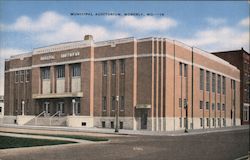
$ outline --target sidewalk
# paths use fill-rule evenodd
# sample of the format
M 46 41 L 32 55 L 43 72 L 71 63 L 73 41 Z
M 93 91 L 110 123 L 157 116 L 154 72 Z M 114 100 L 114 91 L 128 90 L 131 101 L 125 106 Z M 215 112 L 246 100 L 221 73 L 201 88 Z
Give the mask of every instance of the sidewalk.
M 239 130 L 249 130 L 249 126 L 247 125 L 238 126 L 221 128 L 203 129 L 188 130 L 188 133 L 184 133 L 184 130 L 172 131 L 156 131 L 136 130 L 138 131 L 131 130 L 121 129 L 120 128 L 119 133 L 115 133 L 114 130 L 115 129 L 101 128 L 85 128 L 71 127 L 51 126 L 32 126 L 24 125 L 26 126 L 21 126 L 10 124 L 1 124 L 0 127 L 12 128 L 23 129 L 43 130 L 60 131 L 80 132 L 95 133 L 108 134 L 112 134 L 112 135 L 116 134 L 121 135 L 141 135 L 160 136 L 182 136 L 193 135 L 209 133 L 220 132 L 232 131 Z

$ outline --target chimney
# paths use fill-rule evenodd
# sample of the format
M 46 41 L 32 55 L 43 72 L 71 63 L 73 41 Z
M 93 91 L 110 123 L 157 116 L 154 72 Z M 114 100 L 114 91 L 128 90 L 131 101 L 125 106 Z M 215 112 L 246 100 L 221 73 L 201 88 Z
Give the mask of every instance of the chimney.
M 92 41 L 93 40 L 93 36 L 91 35 L 85 35 L 84 38 L 85 41 Z

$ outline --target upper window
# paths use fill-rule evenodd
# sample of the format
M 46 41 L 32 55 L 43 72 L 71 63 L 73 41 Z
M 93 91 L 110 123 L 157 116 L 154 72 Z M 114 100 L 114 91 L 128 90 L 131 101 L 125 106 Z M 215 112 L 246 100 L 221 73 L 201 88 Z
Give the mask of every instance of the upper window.
M 115 106 L 116 100 L 115 96 L 112 96 L 111 103 L 111 108 L 113 112 L 115 110 Z
M 179 66 L 179 73 L 181 77 L 182 75 L 182 63 L 180 61 Z
M 19 71 L 15 71 L 15 82 L 18 83 L 19 81 Z
M 217 103 L 217 106 L 218 110 L 221 110 L 221 106 L 220 103 Z
M 221 93 L 221 76 L 219 75 L 217 75 L 217 93 Z
M 179 106 L 181 109 L 182 105 L 182 100 L 183 99 L 179 98 Z
M 42 79 L 50 79 L 50 68 L 48 67 L 44 68 L 43 67 L 41 71 L 42 73 Z
M 105 111 L 106 111 L 106 104 L 107 106 L 106 96 L 103 96 L 102 105 L 102 110 Z
M 81 71 L 80 64 L 75 64 L 73 65 L 72 66 L 72 77 L 76 77 L 81 75 Z
M 106 76 L 107 74 L 107 61 L 104 61 L 103 64 L 103 75 Z
M 212 73 L 212 92 L 215 92 L 216 88 L 215 89 L 216 81 L 216 77 L 215 73 Z
M 187 77 L 188 75 L 188 65 L 186 64 L 184 64 L 184 77 Z
M 116 74 L 116 64 L 115 59 L 114 62 L 113 60 L 111 64 L 112 66 L 112 73 L 113 75 Z
M 30 70 L 26 70 L 26 82 L 29 82 L 30 80 L 31 75 L 30 74 Z
M 206 71 L 206 91 L 210 91 L 210 72 L 208 71 Z
M 225 94 L 226 92 L 226 79 L 223 75 L 222 80 L 222 93 Z
M 206 102 L 206 110 L 209 110 L 209 102 Z
M 123 59 L 121 60 L 120 61 L 120 72 L 121 74 L 125 74 L 125 60 Z
M 200 101 L 200 109 L 203 109 L 203 101 Z
M 20 73 L 20 82 L 24 82 L 24 74 L 25 74 L 24 70 L 21 70 Z
M 120 96 L 120 110 L 124 110 L 125 106 L 124 96 Z
M 56 68 L 57 74 L 57 78 L 64 78 L 65 76 L 65 67 L 63 66 L 57 66 Z
M 204 90 L 204 70 L 202 69 L 200 69 L 200 90 Z

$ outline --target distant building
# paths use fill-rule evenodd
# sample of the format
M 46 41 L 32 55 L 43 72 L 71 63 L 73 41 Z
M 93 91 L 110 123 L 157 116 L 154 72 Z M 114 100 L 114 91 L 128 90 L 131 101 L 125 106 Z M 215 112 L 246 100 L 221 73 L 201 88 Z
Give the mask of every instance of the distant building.
M 0 117 L 3 117 L 4 115 L 4 96 L 0 96 Z
M 240 81 L 241 79 L 240 88 L 240 92 L 241 112 L 241 116 L 242 124 L 249 124 L 250 120 L 249 121 L 250 113 L 250 107 L 249 109 L 250 103 L 250 54 L 247 52 L 242 48 L 241 50 L 235 50 L 218 52 L 211 53 L 227 61 L 231 64 L 237 67 L 240 71 Z
M 237 95 L 240 91 L 240 71 L 234 66 L 216 56 L 196 48 L 192 48 L 180 42 L 162 38 L 146 38 L 142 39 L 128 38 L 99 42 L 94 42 L 91 36 L 86 36 L 84 40 L 80 41 L 57 44 L 35 49 L 30 53 L 13 56 L 5 62 L 5 116 L 14 118 L 11 122 L 20 124 L 52 125 L 61 125 L 77 127 L 93 127 L 114 128 L 116 111 L 119 115 L 119 128 L 138 130 L 167 131 L 189 129 L 213 128 L 240 125 L 240 99 Z M 56 116 L 60 116 L 60 121 L 56 118 L 54 122 L 50 121 Z

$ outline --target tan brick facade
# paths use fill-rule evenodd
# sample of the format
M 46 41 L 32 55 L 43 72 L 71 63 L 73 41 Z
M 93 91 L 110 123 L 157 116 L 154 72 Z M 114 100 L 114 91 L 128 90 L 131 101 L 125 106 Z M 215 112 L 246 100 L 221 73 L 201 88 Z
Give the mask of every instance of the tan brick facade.
M 5 115 L 22 115 L 22 102 L 25 106 L 24 115 L 37 115 L 44 111 L 50 116 L 56 113 L 61 106 L 63 110 L 63 115 L 70 117 L 71 121 L 68 126 L 80 126 L 87 121 L 87 126 L 102 127 L 113 127 L 115 122 L 115 112 L 119 104 L 119 127 L 130 129 L 144 129 L 158 131 L 185 129 L 186 121 L 188 129 L 209 128 L 239 125 L 240 119 L 239 105 L 240 101 L 238 97 L 240 78 L 239 70 L 225 61 L 198 49 L 189 47 L 179 42 L 161 38 L 149 38 L 141 39 L 128 38 L 94 43 L 90 40 L 60 44 L 42 48 L 34 49 L 32 53 L 13 57 L 6 61 L 5 80 Z M 30 70 L 30 81 L 21 81 L 22 77 L 26 70 Z

